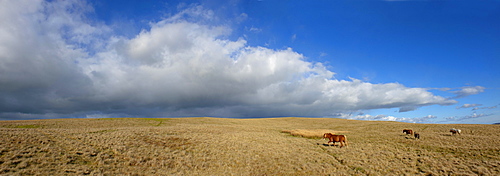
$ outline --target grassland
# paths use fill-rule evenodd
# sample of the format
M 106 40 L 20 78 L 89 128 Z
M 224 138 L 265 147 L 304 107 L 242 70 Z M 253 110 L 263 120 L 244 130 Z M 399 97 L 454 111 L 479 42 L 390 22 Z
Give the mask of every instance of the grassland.
M 158 119 L 123 118 L 119 119 L 62 119 L 19 121 L 0 121 L 0 175 L 7 175 L 500 175 L 500 125 L 475 125 L 415 124 L 392 122 L 361 121 L 337 119 L 299 118 L 247 119 L 192 118 Z M 332 132 L 347 135 L 349 147 L 325 146 L 326 141 L 318 137 L 325 132 Z M 417 140 L 402 133 L 405 127 L 421 133 L 421 138 Z M 451 128 L 462 128 L 462 135 L 452 135 L 447 131 Z

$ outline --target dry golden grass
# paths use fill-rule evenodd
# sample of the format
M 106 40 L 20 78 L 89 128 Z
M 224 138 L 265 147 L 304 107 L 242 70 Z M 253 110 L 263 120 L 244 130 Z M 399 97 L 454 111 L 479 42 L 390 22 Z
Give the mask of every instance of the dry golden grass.
M 500 126 L 492 125 L 467 125 L 415 124 L 392 122 L 361 121 L 338 119 L 300 118 L 247 119 L 192 118 L 156 119 L 123 118 L 125 119 L 67 119 L 16 121 L 0 121 L 0 175 L 500 175 Z M 324 132 L 330 132 L 347 135 L 349 146 L 344 148 L 324 145 L 327 141 L 320 138 Z M 421 133 L 421 139 L 417 140 L 402 133 L 405 127 Z M 462 135 L 452 135 L 447 131 L 451 128 L 462 128 Z
M 294 130 L 282 130 L 283 133 L 288 133 L 294 136 L 297 136 L 309 138 L 322 138 L 325 133 L 339 134 L 343 134 L 348 132 L 346 131 L 336 131 L 325 129 L 296 129 Z

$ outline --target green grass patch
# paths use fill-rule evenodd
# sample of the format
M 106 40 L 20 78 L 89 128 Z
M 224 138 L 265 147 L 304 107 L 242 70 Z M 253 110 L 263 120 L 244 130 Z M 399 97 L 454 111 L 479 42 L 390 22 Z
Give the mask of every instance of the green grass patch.
M 39 128 L 42 126 L 38 125 L 16 125 L 18 126 L 13 126 L 10 128 L 26 128 L 24 129 L 29 128 Z

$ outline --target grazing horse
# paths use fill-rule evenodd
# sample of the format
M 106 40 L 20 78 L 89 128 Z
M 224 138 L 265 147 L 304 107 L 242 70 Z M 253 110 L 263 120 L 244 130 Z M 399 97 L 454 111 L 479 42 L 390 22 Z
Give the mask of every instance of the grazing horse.
M 335 144 L 335 142 L 340 142 L 340 147 L 341 149 L 344 145 L 344 143 L 346 147 L 347 145 L 347 140 L 345 135 L 335 135 L 331 133 L 325 133 L 323 137 L 324 139 L 328 138 L 329 140 L 327 144 L 329 145 L 330 142 L 334 142 L 332 143 Z
M 420 139 L 420 134 L 416 132 L 414 132 L 414 135 L 415 139 Z
M 413 135 L 413 131 L 410 129 L 404 129 L 403 132 L 404 133 L 408 134 Z
M 461 130 L 459 129 L 452 128 L 451 130 L 450 128 L 450 132 L 453 134 L 451 135 L 456 134 L 458 133 L 460 136 Z

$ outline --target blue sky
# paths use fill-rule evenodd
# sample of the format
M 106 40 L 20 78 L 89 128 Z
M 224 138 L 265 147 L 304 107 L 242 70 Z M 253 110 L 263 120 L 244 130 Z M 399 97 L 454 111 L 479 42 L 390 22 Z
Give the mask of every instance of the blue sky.
M 20 1 L 0 2 L 0 74 L 0 119 L 26 119 L 84 117 L 168 117 L 191 116 L 246 117 L 300 116 L 311 117 L 334 117 L 365 120 L 389 120 L 422 123 L 500 123 L 500 82 L 497 78 L 500 74 L 500 1 L 382 1 L 370 0 L 348 1 L 91 1 Z

